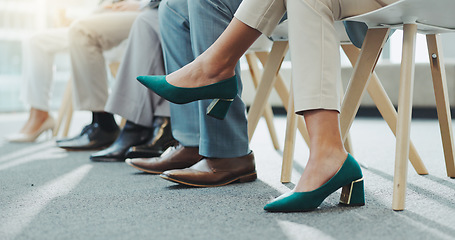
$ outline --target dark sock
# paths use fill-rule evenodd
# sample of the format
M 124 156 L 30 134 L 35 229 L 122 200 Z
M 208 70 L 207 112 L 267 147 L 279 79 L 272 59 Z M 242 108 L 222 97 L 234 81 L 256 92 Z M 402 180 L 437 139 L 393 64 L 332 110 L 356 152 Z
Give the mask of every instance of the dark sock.
M 141 125 L 139 125 L 134 123 L 128 120 L 127 120 L 123 129 L 126 130 L 131 130 L 136 131 L 134 130 L 141 131 L 149 128 Z
M 109 113 L 105 112 L 92 112 L 92 123 L 97 123 L 100 127 L 102 129 L 106 131 L 113 131 L 118 129 L 118 127 L 117 123 L 116 123 L 113 115 Z

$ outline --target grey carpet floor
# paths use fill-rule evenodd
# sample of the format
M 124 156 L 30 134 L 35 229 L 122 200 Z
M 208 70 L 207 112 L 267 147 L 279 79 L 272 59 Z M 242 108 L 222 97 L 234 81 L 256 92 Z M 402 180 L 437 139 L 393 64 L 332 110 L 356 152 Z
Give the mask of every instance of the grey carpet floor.
M 94 163 L 89 161 L 90 152 L 69 152 L 56 148 L 54 141 L 41 138 L 35 144 L 12 144 L 0 139 L 0 239 L 237 239 L 451 239 L 455 239 L 455 179 L 450 179 L 446 175 L 438 124 L 436 120 L 413 120 L 411 137 L 430 174 L 425 176 L 417 175 L 409 164 L 406 210 L 398 212 L 391 211 L 395 139 L 383 120 L 375 119 L 357 118 L 352 126 L 351 135 L 355 158 L 363 164 L 366 192 L 366 207 L 344 207 L 338 205 L 339 192 L 330 195 L 317 210 L 305 213 L 266 213 L 262 208 L 268 201 L 293 188 L 305 166 L 308 150 L 301 137 L 297 136 L 292 183 L 280 184 L 281 152 L 273 149 L 265 123 L 261 121 L 251 143 L 251 149 L 255 152 L 258 175 L 258 181 L 215 188 L 196 188 L 186 187 L 166 181 L 155 175 L 143 174 L 123 163 Z M 1 114 L 0 119 L 0 137 L 18 131 L 27 115 L 21 114 Z M 77 113 L 70 133 L 75 135 L 89 119 L 89 114 Z M 285 118 L 277 117 L 275 122 L 282 149 L 284 144 Z

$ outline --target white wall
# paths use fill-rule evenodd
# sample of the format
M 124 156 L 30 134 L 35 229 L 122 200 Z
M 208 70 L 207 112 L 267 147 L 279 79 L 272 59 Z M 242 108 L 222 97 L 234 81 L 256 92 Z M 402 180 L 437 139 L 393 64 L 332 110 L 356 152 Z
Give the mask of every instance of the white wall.
M 67 17 L 74 18 L 87 14 L 94 10 L 99 1 L 97 0 L 0 0 L 0 112 L 5 111 L 12 111 L 25 110 L 26 106 L 20 102 L 18 98 L 21 86 L 22 75 L 22 41 L 35 32 L 51 27 L 55 27 L 59 18 L 59 13 L 65 12 Z M 69 74 L 69 63 L 66 56 L 61 55 L 57 55 L 55 80 L 53 107 L 58 106 L 61 98 L 59 92 L 63 81 L 67 81 Z

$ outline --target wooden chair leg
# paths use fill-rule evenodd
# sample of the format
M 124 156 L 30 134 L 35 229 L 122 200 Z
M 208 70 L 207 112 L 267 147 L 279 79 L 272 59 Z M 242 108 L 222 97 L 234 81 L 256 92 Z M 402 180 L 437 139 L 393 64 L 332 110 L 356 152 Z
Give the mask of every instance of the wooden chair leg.
M 295 148 L 295 139 L 297 123 L 297 116 L 294 112 L 294 101 L 293 94 L 294 93 L 290 92 L 289 100 L 287 106 L 288 111 L 287 112 L 287 120 L 286 127 L 285 142 L 283 154 L 283 159 L 281 177 L 281 182 L 286 183 L 291 181 L 292 169 L 294 152 Z M 292 83 L 291 88 L 292 90 Z
M 69 109 L 72 104 L 72 84 L 71 79 L 69 79 L 64 92 L 62 102 L 59 111 L 57 119 L 56 124 L 53 130 L 53 135 L 55 138 L 58 134 L 62 125 L 62 123 L 64 119 L 68 113 Z M 68 124 L 68 120 L 66 120 L 67 125 Z
M 396 128 L 398 115 L 392 103 L 388 97 L 385 91 L 376 74 L 374 73 L 370 82 L 367 89 L 370 96 L 376 104 L 381 114 L 391 130 L 396 137 Z M 415 145 L 410 140 L 409 145 L 409 159 L 416 172 L 420 175 L 427 175 L 428 171 L 416 149 Z
M 288 48 L 288 42 L 274 42 L 273 46 L 263 72 L 261 81 L 260 81 L 254 101 L 250 108 L 248 115 L 248 133 L 253 133 L 257 125 L 261 115 L 263 114 L 265 105 L 263 103 L 268 99 L 273 86 L 276 79 L 276 75 L 281 66 L 281 64 L 286 53 Z M 253 134 L 249 135 L 249 141 L 252 138 Z
M 346 138 L 345 143 L 344 141 L 344 146 L 347 152 L 348 152 L 352 155 L 354 155 L 353 151 L 351 138 L 349 132 L 348 135 Z
M 290 90 L 288 90 L 280 73 L 278 72 L 274 87 L 278 94 L 281 100 L 286 111 L 288 112 L 288 104 L 289 100 Z M 309 138 L 305 123 L 302 117 L 298 117 L 297 120 L 297 127 L 303 138 L 308 146 L 309 146 Z M 265 65 L 267 60 L 268 54 L 269 53 L 263 52 L 257 52 L 256 55 L 263 65 Z
M 360 105 L 360 100 L 363 94 L 364 93 L 372 72 L 376 64 L 389 32 L 389 29 L 368 29 L 363 46 L 358 59 L 355 65 L 352 78 L 348 85 L 345 96 L 342 103 L 340 117 L 341 134 L 344 142 L 351 125 Z
M 120 62 L 113 62 L 109 64 L 109 69 L 111 74 L 114 78 L 118 75 L 117 74 L 120 64 Z
M 277 135 L 275 127 L 273 120 L 274 120 L 274 116 L 273 111 L 270 105 L 268 103 L 263 114 L 263 115 L 266 121 L 267 126 L 269 130 L 270 138 L 271 136 L 272 143 L 275 149 L 276 150 L 280 150 L 280 146 Z
M 447 82 L 443 59 L 440 39 L 438 35 L 432 34 L 426 36 L 427 40 L 428 50 L 429 55 L 434 89 L 437 109 L 440 128 L 441 135 L 445 158 L 447 174 L 450 177 L 455 177 L 454 147 L 454 142 L 453 137 L 451 115 L 448 95 Z
M 352 145 L 351 137 L 348 131 L 346 138 L 346 140 L 344 142 L 344 146 L 347 152 L 351 154 L 351 155 L 355 155 L 354 154 L 353 150 Z M 340 88 L 340 95 L 341 101 L 342 101 L 344 97 L 344 93 L 343 88 Z
M 403 44 L 399 92 L 398 111 L 397 130 L 396 153 L 395 163 L 394 184 L 393 199 L 392 206 L 393 210 L 403 210 L 405 205 L 405 196 L 407 180 L 407 167 L 409 152 L 410 127 L 412 110 L 412 101 L 414 80 L 415 60 L 415 45 L 417 30 L 416 24 L 404 24 L 403 29 Z
M 73 100 L 69 101 L 68 108 L 66 116 L 65 126 L 63 132 L 62 136 L 65 137 L 69 136 L 68 135 L 69 129 L 71 124 L 73 112 L 74 112 L 72 101 Z M 69 97 L 72 98 L 72 96 Z
M 265 110 L 263 115 L 266 121 L 267 127 L 268 127 L 272 142 L 273 145 L 276 150 L 279 150 L 280 148 L 276 131 L 273 121 L 273 117 L 274 118 L 272 109 L 269 103 L 267 101 L 266 103 Z M 258 80 L 261 76 L 256 57 L 254 53 L 247 53 L 245 55 L 249 68 L 252 80 L 255 88 L 257 88 L 259 84 Z M 248 135 L 253 135 L 253 132 L 249 132 Z
M 376 74 L 374 71 L 367 86 L 367 90 L 370 96 L 377 107 L 383 118 L 387 123 L 392 132 L 396 137 L 396 131 L 397 113 L 393 105 Z M 418 174 L 423 175 L 429 174 L 425 166 L 415 147 L 411 140 L 409 148 L 409 158 L 411 163 Z M 342 47 L 344 51 L 353 65 L 356 63 L 360 50 L 352 45 L 343 45 Z
M 123 128 L 126 124 L 127 120 L 126 118 L 121 118 L 120 125 L 119 123 L 119 128 Z

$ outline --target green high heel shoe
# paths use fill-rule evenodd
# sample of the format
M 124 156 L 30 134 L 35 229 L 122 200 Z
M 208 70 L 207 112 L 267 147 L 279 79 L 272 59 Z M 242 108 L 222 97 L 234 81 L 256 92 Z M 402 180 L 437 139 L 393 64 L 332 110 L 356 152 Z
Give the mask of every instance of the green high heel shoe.
M 207 115 L 220 119 L 224 119 L 230 106 L 238 92 L 236 75 L 217 83 L 201 87 L 191 88 L 185 88 L 173 86 L 166 81 L 166 76 L 140 76 L 136 78 L 148 88 L 152 90 L 157 94 L 169 101 L 178 104 L 183 104 L 199 100 L 208 99 L 214 99 L 207 109 Z
M 287 212 L 310 211 L 315 209 L 331 194 L 342 187 L 340 202 L 342 204 L 350 206 L 361 206 L 365 205 L 363 176 L 360 167 L 356 160 L 349 154 L 347 158 L 342 166 L 332 178 L 320 187 L 312 191 L 306 192 L 290 192 L 282 195 L 271 202 L 264 207 L 264 210 L 272 212 Z

